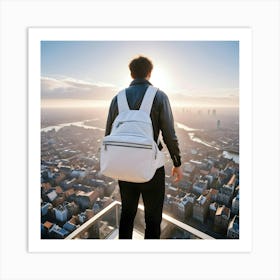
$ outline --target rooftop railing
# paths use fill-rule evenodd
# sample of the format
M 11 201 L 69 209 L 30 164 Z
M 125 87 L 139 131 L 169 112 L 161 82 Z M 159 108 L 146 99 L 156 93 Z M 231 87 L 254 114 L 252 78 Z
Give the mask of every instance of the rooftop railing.
M 121 202 L 115 201 L 109 205 L 83 224 L 77 229 L 66 237 L 66 239 L 118 239 L 118 232 L 121 209 Z M 168 215 L 163 214 L 162 218 L 161 229 L 161 239 L 214 239 L 214 238 Z M 144 217 L 144 206 L 139 203 L 137 214 L 135 218 L 134 226 L 133 239 L 144 239 L 145 224 Z

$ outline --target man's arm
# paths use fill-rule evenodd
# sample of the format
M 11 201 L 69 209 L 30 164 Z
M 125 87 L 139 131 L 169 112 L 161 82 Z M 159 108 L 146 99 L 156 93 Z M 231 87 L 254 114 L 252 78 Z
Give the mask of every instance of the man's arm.
M 160 113 L 160 129 L 162 133 L 164 143 L 165 143 L 168 149 L 170 155 L 173 162 L 174 167 L 172 169 L 172 176 L 176 176 L 175 181 L 176 182 L 180 181 L 182 179 L 183 173 L 182 175 L 181 164 L 181 159 L 179 146 L 178 139 L 175 132 L 173 115 L 169 101 L 167 95 L 163 93 L 163 95 Z
M 109 135 L 111 133 L 112 125 L 118 113 L 118 110 L 116 102 L 117 102 L 117 98 L 115 97 L 114 97 L 111 102 L 108 114 L 106 125 L 105 132 L 105 136 Z

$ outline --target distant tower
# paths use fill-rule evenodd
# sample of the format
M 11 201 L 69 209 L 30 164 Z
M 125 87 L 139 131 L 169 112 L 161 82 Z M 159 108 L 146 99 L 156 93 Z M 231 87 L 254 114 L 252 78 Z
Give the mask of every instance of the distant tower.
M 219 120 L 217 120 L 217 129 L 220 129 L 221 123 L 221 121 Z

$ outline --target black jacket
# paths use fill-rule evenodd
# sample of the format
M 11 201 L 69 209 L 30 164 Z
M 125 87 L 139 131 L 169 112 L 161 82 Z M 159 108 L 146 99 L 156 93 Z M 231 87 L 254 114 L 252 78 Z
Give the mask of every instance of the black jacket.
M 172 111 L 170 105 L 169 100 L 166 94 L 159 89 L 156 94 L 150 114 L 153 126 L 154 135 L 154 139 L 157 143 L 158 135 L 161 130 L 163 140 L 167 147 L 171 157 L 173 161 L 174 166 L 177 167 L 181 165 L 180 151 L 177 138 L 174 127 L 174 121 Z M 130 109 L 135 110 L 139 109 L 145 93 L 147 88 L 151 84 L 148 80 L 144 79 L 134 79 L 128 88 L 126 88 L 126 94 L 128 102 Z M 117 95 L 112 100 L 109 111 L 106 127 L 105 135 L 110 134 L 113 122 L 118 114 Z M 160 142 L 159 147 L 161 150 L 162 146 Z

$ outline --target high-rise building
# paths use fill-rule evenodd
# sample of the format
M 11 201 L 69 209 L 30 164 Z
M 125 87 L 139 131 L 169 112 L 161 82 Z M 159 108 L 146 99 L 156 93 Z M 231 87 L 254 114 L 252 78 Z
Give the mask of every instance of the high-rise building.
M 49 235 L 51 238 L 60 239 L 64 239 L 69 233 L 68 231 L 55 224 L 49 231 Z
M 87 220 L 87 217 L 86 212 L 81 212 L 83 213 L 79 213 L 78 216 L 79 223 L 82 224 Z
M 77 204 L 79 205 L 80 209 L 84 210 L 90 208 L 92 208 L 94 203 L 99 196 L 99 192 L 95 190 L 93 191 L 87 192 L 87 193 L 83 191 L 80 191 L 76 193 L 76 197 L 75 199 Z
M 182 220 L 184 221 L 187 218 L 192 215 L 193 210 L 193 206 L 197 197 L 193 194 L 192 193 L 188 193 L 182 198 L 181 198 L 180 202 L 178 205 L 178 217 Z
M 41 206 L 41 215 L 43 216 L 47 215 L 50 208 L 52 208 L 52 204 L 48 202 L 44 202 Z
M 235 214 L 239 214 L 239 191 L 236 196 L 236 197 L 233 198 L 232 202 L 232 206 L 231 210 L 232 208 L 232 213 Z
M 227 237 L 233 239 L 238 239 L 239 237 L 239 216 L 235 215 L 231 221 L 230 221 L 227 232 Z
M 67 220 L 68 211 L 66 206 L 60 205 L 59 205 L 55 208 L 54 208 L 56 220 L 59 222 L 66 222 Z
M 70 221 L 66 222 L 63 226 L 63 229 L 69 232 L 70 233 L 77 229 L 77 225 L 72 223 Z
M 223 185 L 219 190 L 218 194 L 217 195 L 217 201 L 221 203 L 222 204 L 228 205 L 230 201 L 232 198 L 234 191 L 234 186 L 232 185 Z
M 219 120 L 217 120 L 217 129 L 220 129 L 221 125 L 221 121 Z
M 214 221 L 215 230 L 218 231 L 223 231 L 227 230 L 229 222 L 230 216 L 230 209 L 228 208 L 224 205 L 221 205 L 217 208 L 215 216 Z
M 196 199 L 194 204 L 193 207 L 193 218 L 203 223 L 204 222 L 208 212 L 208 208 L 210 203 L 210 198 L 209 200 L 207 196 L 200 195 L 198 199 Z
M 201 179 L 199 180 L 194 183 L 192 188 L 194 192 L 198 194 L 202 194 L 204 190 L 205 191 L 207 189 L 208 185 L 208 181 L 207 180 L 203 180 Z
M 209 209 L 209 218 L 213 221 L 214 221 L 216 213 L 218 207 L 218 203 L 216 202 L 214 202 L 210 204 Z

